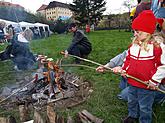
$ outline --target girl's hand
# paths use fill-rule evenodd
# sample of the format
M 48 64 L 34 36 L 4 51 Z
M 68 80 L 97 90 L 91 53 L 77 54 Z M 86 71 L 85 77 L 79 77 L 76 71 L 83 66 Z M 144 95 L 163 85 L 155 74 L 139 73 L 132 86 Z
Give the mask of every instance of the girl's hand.
M 152 90 L 156 90 L 157 86 L 157 84 L 156 84 L 150 80 L 149 79 L 147 88 L 151 89 Z
M 122 68 L 119 66 L 112 68 L 112 71 L 115 73 L 122 73 L 123 69 L 122 71 Z
M 120 73 L 122 77 L 123 76 L 125 79 L 126 77 L 126 75 L 125 70 L 121 69 L 123 68 L 119 66 L 115 67 L 111 70 L 115 73 Z
M 102 73 L 106 70 L 105 69 L 104 66 L 100 66 L 96 68 L 96 71 Z

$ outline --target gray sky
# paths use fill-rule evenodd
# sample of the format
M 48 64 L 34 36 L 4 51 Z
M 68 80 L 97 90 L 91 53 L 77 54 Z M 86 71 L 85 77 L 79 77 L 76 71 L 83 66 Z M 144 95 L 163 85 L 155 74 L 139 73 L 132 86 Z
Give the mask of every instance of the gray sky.
M 30 11 L 34 13 L 42 4 L 47 4 L 48 6 L 49 2 L 54 1 L 54 0 L 4 0 L 6 1 L 19 4 L 25 8 L 25 9 Z M 105 14 L 112 13 L 122 13 L 124 11 L 128 11 L 127 9 L 122 6 L 124 0 L 106 0 L 107 4 L 106 5 L 107 10 L 103 13 Z M 62 2 L 65 3 L 72 3 L 73 0 L 55 0 L 56 1 Z M 138 1 L 136 0 L 129 0 L 130 1 L 134 3 L 135 4 L 137 3 L 134 1 Z

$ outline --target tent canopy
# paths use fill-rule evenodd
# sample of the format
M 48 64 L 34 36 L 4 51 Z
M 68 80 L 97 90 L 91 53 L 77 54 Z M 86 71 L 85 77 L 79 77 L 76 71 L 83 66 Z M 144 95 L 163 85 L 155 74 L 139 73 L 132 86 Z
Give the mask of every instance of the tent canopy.
M 0 21 L 4 21 L 6 24 L 6 26 L 11 25 L 14 27 L 17 27 L 18 25 L 18 23 L 6 20 L 0 19 Z
M 29 28 L 33 27 L 33 28 L 35 27 L 40 28 L 38 27 L 42 27 L 45 32 L 46 26 L 47 28 L 50 32 L 49 25 L 40 23 L 31 23 L 22 21 L 18 23 L 6 20 L 0 19 L 0 21 L 4 21 L 6 24 L 6 26 L 11 25 L 15 28 L 20 28 L 24 27 L 25 28 Z
M 50 31 L 49 26 L 50 25 L 40 23 L 36 23 L 34 24 L 38 27 L 43 27 L 43 28 L 45 32 L 45 27 L 47 27 L 48 31 Z
M 22 21 L 23 22 L 19 22 L 19 25 L 22 27 L 26 27 L 30 28 L 31 27 L 35 27 L 35 24 Z
M 49 27 L 49 25 L 40 23 L 35 23 L 36 26 L 45 26 Z

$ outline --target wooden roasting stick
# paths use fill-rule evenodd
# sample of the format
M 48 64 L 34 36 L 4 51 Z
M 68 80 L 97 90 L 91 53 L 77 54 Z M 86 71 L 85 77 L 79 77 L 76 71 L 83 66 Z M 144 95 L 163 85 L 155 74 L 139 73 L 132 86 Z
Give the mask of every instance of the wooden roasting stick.
M 2 100 L 0 102 L 1 103 L 5 101 L 11 97 L 19 92 L 24 88 L 28 86 L 32 83 L 36 81 L 36 78 L 34 79 L 19 89 L 8 96 Z
M 101 64 L 91 60 L 79 57 L 74 55 L 68 54 L 68 56 L 72 57 L 85 61 L 99 66 L 103 66 L 103 67 L 105 66 Z M 133 79 L 141 83 L 146 85 L 147 87 L 148 85 L 149 84 L 137 78 L 127 74 L 124 75 L 127 77 Z M 165 91 L 156 86 L 156 90 L 161 92 L 164 93 L 165 93 Z M 112 68 L 109 67 L 105 67 L 106 69 L 112 71 Z M 63 55 L 65 55 L 65 52 L 63 51 L 60 53 Z

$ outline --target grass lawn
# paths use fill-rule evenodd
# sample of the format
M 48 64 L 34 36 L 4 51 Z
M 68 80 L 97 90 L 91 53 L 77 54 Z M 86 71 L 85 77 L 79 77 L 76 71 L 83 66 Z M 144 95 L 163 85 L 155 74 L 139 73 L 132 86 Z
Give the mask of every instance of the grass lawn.
M 75 116 L 77 112 L 82 111 L 80 110 L 86 109 L 93 114 L 100 118 L 105 119 L 105 123 L 121 123 L 121 117 L 125 117 L 127 114 L 127 103 L 118 99 L 117 98 L 117 94 L 121 91 L 118 87 L 120 79 L 120 77 L 111 73 L 106 73 L 102 74 L 98 73 L 94 70 L 86 68 L 75 68 L 69 67 L 64 69 L 65 71 L 72 72 L 81 76 L 85 79 L 89 80 L 92 84 L 94 90 L 89 99 L 83 104 L 73 108 L 69 109 L 57 110 L 60 114 L 67 116 L 69 113 L 71 116 Z M 93 46 L 93 52 L 89 55 L 88 59 L 95 61 L 99 63 L 104 64 L 108 62 L 112 58 L 118 54 L 124 51 L 131 42 L 131 38 L 132 34 L 129 32 L 125 32 L 123 31 L 119 32 L 118 30 L 112 31 L 98 31 L 92 32 L 87 35 L 91 42 Z M 59 53 L 62 50 L 66 49 L 70 43 L 72 37 L 69 33 L 68 35 L 63 34 L 61 35 L 53 35 L 50 37 L 45 39 L 33 41 L 31 43 L 31 48 L 34 53 L 39 54 L 43 54 L 53 58 L 55 60 L 62 57 Z M 12 80 L 16 73 L 12 73 L 12 63 L 9 61 L 5 62 L 0 62 L 0 68 L 1 66 L 0 73 L 1 71 L 0 78 L 0 85 L 1 87 L 8 83 L 13 82 Z M 154 105 L 154 123 L 165 123 L 165 116 L 164 118 L 165 110 L 165 106 Z M 94 65 L 89 63 L 83 63 L 94 67 L 98 67 Z M 64 60 L 64 62 L 69 62 L 70 58 Z M 5 48 L 2 45 L 1 49 Z M 10 112 L 7 113 L 10 114 Z

